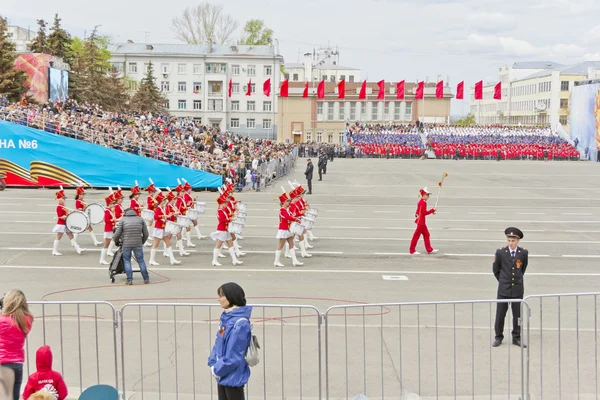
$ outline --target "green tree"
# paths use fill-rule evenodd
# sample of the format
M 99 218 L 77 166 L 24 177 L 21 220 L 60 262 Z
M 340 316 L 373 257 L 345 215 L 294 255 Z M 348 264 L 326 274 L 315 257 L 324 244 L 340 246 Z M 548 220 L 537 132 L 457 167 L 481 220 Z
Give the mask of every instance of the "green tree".
M 263 20 L 259 19 L 251 19 L 246 22 L 243 30 L 243 34 L 242 38 L 239 42 L 239 44 L 246 45 L 271 45 L 273 42 L 273 30 L 266 27 Z
M 37 22 L 39 29 L 37 35 L 29 46 L 29 50 L 33 53 L 48 53 L 48 44 L 47 40 L 48 40 L 46 32 L 46 28 L 47 24 L 44 19 L 38 19 Z
M 150 112 L 154 113 L 159 112 L 164 110 L 164 104 L 166 100 L 162 95 L 155 83 L 153 64 L 150 62 L 145 76 L 141 81 L 138 89 L 131 99 L 131 109 L 137 112 L 144 113 Z
M 71 46 L 72 40 L 71 35 L 61 27 L 61 20 L 57 14 L 55 14 L 53 26 L 50 29 L 50 33 L 47 39 L 47 45 L 49 53 L 57 57 L 61 57 L 65 63 L 70 64 L 72 63 L 73 53 Z
M 27 77 L 25 71 L 14 69 L 15 60 L 17 56 L 15 52 L 16 46 L 8 37 L 6 20 L 0 16 L 0 95 L 7 96 L 10 101 L 18 101 L 26 92 L 28 88 L 25 84 Z
M 456 125 L 461 126 L 471 126 L 476 125 L 476 122 L 475 117 L 473 114 L 469 114 L 464 118 L 459 119 L 456 121 Z
M 129 108 L 130 97 L 125 84 L 125 80 L 120 74 L 118 70 L 114 68 L 112 68 L 108 75 L 107 84 L 112 90 L 112 95 L 104 106 L 111 111 L 126 112 Z

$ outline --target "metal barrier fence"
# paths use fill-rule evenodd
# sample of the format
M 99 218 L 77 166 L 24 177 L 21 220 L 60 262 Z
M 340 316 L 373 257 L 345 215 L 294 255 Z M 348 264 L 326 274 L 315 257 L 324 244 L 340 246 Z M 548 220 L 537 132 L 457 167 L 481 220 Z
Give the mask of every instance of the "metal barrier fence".
M 345 305 L 331 307 L 323 315 L 316 307 L 307 305 L 253 305 L 252 324 L 261 346 L 259 365 L 253 369 L 246 391 L 247 398 L 316 399 L 350 399 L 362 392 L 370 399 L 397 398 L 548 399 L 599 399 L 598 293 L 590 293 L 530 296 L 521 301 L 521 339 L 526 348 L 511 345 L 512 319 L 510 309 L 506 317 L 503 346 L 492 348 L 496 306 L 510 300 L 496 300 Z M 222 310 L 216 304 L 151 303 L 125 304 L 119 312 L 108 302 L 30 302 L 31 309 L 36 318 L 26 343 L 25 374 L 34 372 L 35 352 L 40 345 L 50 345 L 54 353 L 54 368 L 62 373 L 69 386 L 81 390 L 98 383 L 114 384 L 124 399 L 213 399 L 217 397 L 216 385 L 207 364 Z
M 298 156 L 298 152 L 295 147 L 291 152 L 282 158 L 263 163 L 259 167 L 259 184 L 258 186 L 259 190 L 264 190 L 268 185 L 273 184 L 275 180 L 284 176 L 294 169 Z

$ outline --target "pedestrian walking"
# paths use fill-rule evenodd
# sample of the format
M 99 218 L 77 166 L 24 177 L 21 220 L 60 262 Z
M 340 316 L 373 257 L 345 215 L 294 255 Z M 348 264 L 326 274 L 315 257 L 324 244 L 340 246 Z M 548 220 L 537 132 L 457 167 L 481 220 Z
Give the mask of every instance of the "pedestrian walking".
M 425 247 L 428 253 L 435 253 L 439 252 L 430 245 L 430 235 L 426 223 L 426 215 L 435 214 L 436 210 L 435 207 L 427 211 L 427 201 L 431 194 L 425 186 L 424 188 L 420 189 L 420 196 L 421 198 L 418 203 L 415 215 L 415 222 L 417 226 L 412 238 L 410 245 L 410 254 L 415 255 L 419 255 L 420 253 L 416 251 L 416 245 L 421 235 L 423 236 Z

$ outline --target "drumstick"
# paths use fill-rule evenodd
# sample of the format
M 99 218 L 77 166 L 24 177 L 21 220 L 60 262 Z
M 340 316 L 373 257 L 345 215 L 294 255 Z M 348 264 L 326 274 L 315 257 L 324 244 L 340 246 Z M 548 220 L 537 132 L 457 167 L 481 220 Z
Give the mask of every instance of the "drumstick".
M 443 173 L 442 178 L 443 179 L 439 182 L 438 183 L 439 188 L 437 196 L 435 205 L 434 206 L 434 210 L 435 208 L 436 210 L 439 199 L 440 194 L 442 190 L 443 184 L 444 179 L 448 176 L 448 173 Z

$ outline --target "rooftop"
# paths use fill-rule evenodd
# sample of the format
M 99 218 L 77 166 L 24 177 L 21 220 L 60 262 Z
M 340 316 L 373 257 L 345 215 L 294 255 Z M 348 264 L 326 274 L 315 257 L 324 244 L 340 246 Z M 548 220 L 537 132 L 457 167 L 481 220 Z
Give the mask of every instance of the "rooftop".
M 194 55 L 203 56 L 207 55 L 214 56 L 247 56 L 270 57 L 274 56 L 275 50 L 273 46 L 261 45 L 256 46 L 236 45 L 212 45 L 212 49 L 209 53 L 209 45 L 173 44 L 153 44 L 131 43 L 118 43 L 109 45 L 108 50 L 113 54 L 119 54 L 160 55 Z M 282 57 L 278 54 L 277 57 Z
M 558 68 L 564 65 L 554 62 L 550 61 L 529 61 L 527 62 L 517 62 L 512 65 L 512 69 L 553 69 Z
M 338 65 L 331 64 L 327 63 L 327 64 L 313 66 L 313 68 L 325 70 L 355 70 L 359 71 L 360 69 L 359 68 L 349 67 Z M 286 63 L 285 62 L 284 67 L 289 69 L 296 68 L 304 68 L 304 64 L 302 63 Z
M 600 61 L 588 61 L 586 62 L 564 66 L 566 65 L 560 65 L 559 67 L 548 70 L 541 71 L 528 76 L 521 80 L 524 80 L 543 77 L 551 75 L 553 71 L 559 71 L 560 75 L 587 75 L 589 67 L 593 67 L 600 70 Z

